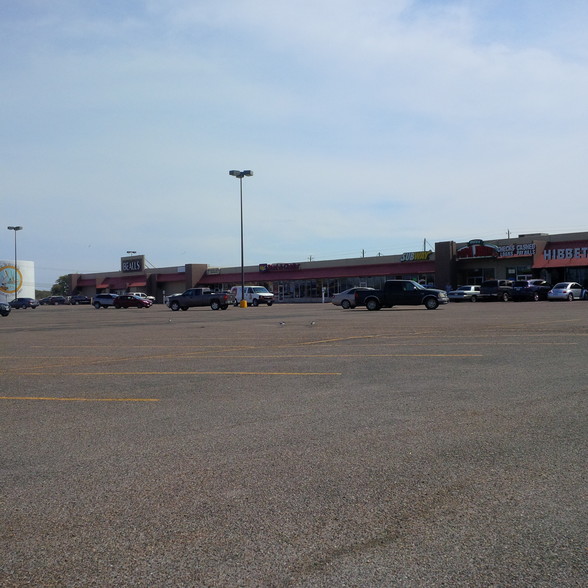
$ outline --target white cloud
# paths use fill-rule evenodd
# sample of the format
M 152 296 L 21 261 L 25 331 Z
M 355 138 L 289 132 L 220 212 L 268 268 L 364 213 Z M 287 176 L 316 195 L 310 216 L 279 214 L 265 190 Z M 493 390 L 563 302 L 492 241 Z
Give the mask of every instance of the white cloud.
M 237 265 L 239 257 L 238 183 L 227 175 L 230 168 L 252 168 L 256 176 L 245 181 L 246 261 L 252 263 L 357 255 L 362 249 L 392 253 L 412 249 L 424 239 L 489 238 L 520 227 L 521 231 L 578 230 L 588 213 L 583 155 L 588 127 L 585 105 L 588 95 L 588 43 L 579 25 L 587 11 L 580 2 L 552 12 L 550 2 L 510 2 L 340 1 L 277 3 L 272 1 L 107 3 L 68 1 L 45 4 L 2 4 L 4 45 L 0 49 L 3 109 L 0 132 L 10 139 L 1 146 L 0 185 L 8 221 L 26 226 L 21 237 L 23 256 L 51 272 L 114 270 L 127 248 L 141 250 L 158 266 L 207 261 L 214 265 Z M 1 246 L 10 250 L 10 235 L 5 235 Z

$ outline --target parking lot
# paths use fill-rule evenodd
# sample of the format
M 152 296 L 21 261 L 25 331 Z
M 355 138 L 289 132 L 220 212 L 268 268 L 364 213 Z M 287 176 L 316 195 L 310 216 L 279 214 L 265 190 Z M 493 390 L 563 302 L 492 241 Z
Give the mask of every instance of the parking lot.
M 0 404 L 2 503 L 0 586 L 12 586 L 584 586 L 587 578 L 586 481 L 588 301 L 564 302 L 452 303 L 431 312 L 419 307 L 344 310 L 329 304 L 287 304 L 221 311 L 204 308 L 175 313 L 160 304 L 148 309 L 96 310 L 85 305 L 16 310 L 0 321 L 2 386 Z

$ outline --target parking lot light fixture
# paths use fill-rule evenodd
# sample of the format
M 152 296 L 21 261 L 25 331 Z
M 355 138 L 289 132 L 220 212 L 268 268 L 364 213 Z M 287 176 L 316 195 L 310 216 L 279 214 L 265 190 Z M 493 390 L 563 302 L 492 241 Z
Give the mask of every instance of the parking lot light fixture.
M 14 231 L 14 256 L 15 260 L 14 265 L 14 299 L 16 300 L 18 293 L 18 288 L 19 284 L 18 282 L 17 249 L 17 231 L 23 230 L 23 226 L 8 226 L 7 229 Z
M 242 181 L 244 177 L 249 177 L 253 175 L 252 170 L 244 170 L 242 171 L 236 170 L 229 171 L 229 175 L 233 176 L 239 179 L 240 185 L 240 216 L 241 238 L 241 296 L 240 307 L 247 307 L 247 303 L 244 296 L 244 250 L 243 227 L 243 202 Z

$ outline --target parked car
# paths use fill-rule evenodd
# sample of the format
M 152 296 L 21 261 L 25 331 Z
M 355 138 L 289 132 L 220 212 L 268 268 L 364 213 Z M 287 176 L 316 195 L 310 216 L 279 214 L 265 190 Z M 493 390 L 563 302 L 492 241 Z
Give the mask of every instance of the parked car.
M 230 293 L 232 297 L 234 306 L 238 306 L 242 299 L 243 298 L 248 304 L 256 307 L 260 304 L 267 304 L 267 306 L 271 306 L 274 301 L 274 295 L 263 286 L 255 285 L 249 286 L 245 285 L 245 293 L 243 297 L 241 293 L 242 287 L 240 286 L 232 286 Z
M 493 279 L 485 281 L 481 284 L 480 292 L 479 296 L 480 300 L 500 300 L 506 302 L 511 300 L 513 283 L 511 280 L 501 279 Z
M 124 295 L 120 295 L 115 298 L 113 304 L 115 308 L 148 308 L 152 306 L 152 301 L 147 299 L 142 298 L 129 294 Z
M 93 306 L 97 309 L 103 308 L 107 308 L 114 305 L 114 302 L 118 295 L 113 293 L 106 293 L 102 294 L 98 294 L 94 297 L 92 302 Z
M 208 288 L 197 287 L 199 288 L 190 288 L 183 293 L 169 296 L 167 300 L 167 305 L 173 311 L 181 310 L 185 312 L 188 308 L 209 306 L 213 310 L 226 310 L 232 302 L 231 294 L 224 292 L 214 292 Z
M 363 305 L 370 311 L 378 310 L 382 308 L 389 308 L 399 305 L 423 305 L 429 310 L 434 310 L 441 304 L 447 304 L 449 301 L 446 291 L 442 290 L 427 288 L 411 280 L 397 280 L 387 280 L 381 290 L 366 291 L 356 291 L 355 296 L 355 302 L 358 307 Z
M 50 296 L 42 299 L 38 302 L 42 305 L 64 305 L 69 303 L 67 298 L 63 296 Z
M 17 309 L 24 309 L 29 308 L 36 309 L 40 304 L 38 300 L 32 298 L 28 298 L 17 298 L 13 300 L 9 303 L 12 308 Z
M 9 315 L 11 311 L 11 307 L 9 303 L 4 302 L 0 302 L 0 315 L 4 317 Z
M 570 301 L 583 299 L 585 295 L 585 290 L 580 284 L 573 282 L 560 282 L 553 286 L 553 288 L 548 292 L 547 296 L 548 300 L 566 300 Z
M 516 301 L 528 300 L 532 300 L 536 301 L 541 300 L 546 300 L 548 291 L 552 288 L 551 284 L 541 279 L 534 279 L 530 280 L 522 280 L 513 282 L 513 287 L 511 295 L 512 299 Z
M 91 304 L 91 298 L 88 297 L 84 295 L 78 295 L 80 294 L 76 295 L 72 295 L 69 299 L 69 303 L 72 305 L 85 304 Z
M 155 302 L 155 296 L 150 296 L 144 292 L 126 292 L 132 296 L 136 296 L 140 298 L 144 298 L 146 300 L 151 300 L 151 302 Z
M 362 287 L 354 287 L 337 294 L 333 295 L 331 302 L 336 306 L 340 306 L 344 309 L 356 308 L 355 297 L 355 292 L 360 291 L 365 291 L 374 290 L 374 288 Z
M 456 290 L 452 290 L 448 292 L 448 296 L 450 301 L 455 302 L 468 301 L 472 302 L 476 302 L 480 294 L 480 285 L 465 285 L 463 286 L 459 286 Z
M 147 299 L 153 302 L 156 300 L 154 296 L 147 295 L 146 293 L 140 292 L 128 292 L 129 296 L 130 295 L 136 296 L 143 299 Z

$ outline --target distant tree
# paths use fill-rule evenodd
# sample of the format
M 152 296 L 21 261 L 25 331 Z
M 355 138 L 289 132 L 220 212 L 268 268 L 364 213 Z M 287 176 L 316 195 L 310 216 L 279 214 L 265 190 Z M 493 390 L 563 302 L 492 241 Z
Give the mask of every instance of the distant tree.
M 63 275 L 58 278 L 55 283 L 51 288 L 51 295 L 60 295 L 64 296 L 69 295 L 69 281 L 67 275 Z

